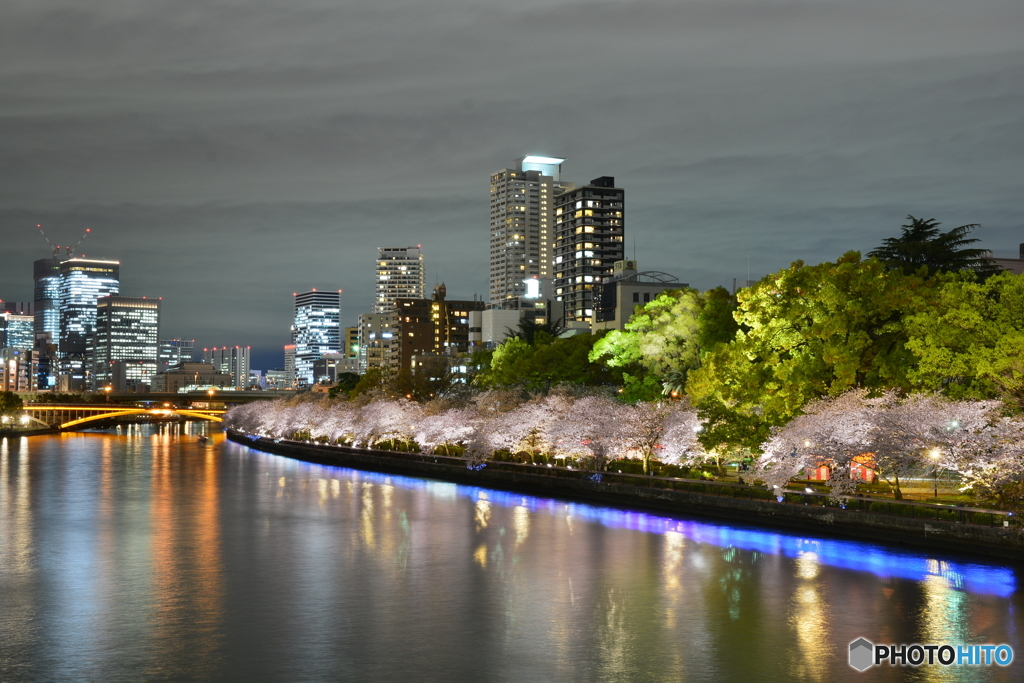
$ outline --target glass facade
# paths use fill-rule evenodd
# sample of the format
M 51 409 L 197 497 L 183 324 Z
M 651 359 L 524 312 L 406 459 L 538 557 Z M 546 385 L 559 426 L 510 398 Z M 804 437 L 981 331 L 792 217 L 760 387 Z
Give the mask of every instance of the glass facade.
M 59 263 L 58 305 L 59 315 L 58 353 L 60 358 L 60 374 L 68 376 L 61 389 L 71 391 L 93 388 L 89 371 L 92 367 L 90 339 L 95 329 L 98 299 L 119 293 L 119 262 L 113 261 L 74 258 Z
M 92 336 L 92 350 L 94 385 L 97 388 L 109 386 L 118 391 L 130 391 L 142 385 L 149 386 L 157 370 L 159 335 L 160 301 L 155 299 L 115 296 L 107 296 L 97 301 L 95 330 Z
M 314 364 L 327 353 L 341 353 L 340 305 L 341 291 L 312 291 L 294 295 L 294 322 L 292 328 L 292 341 L 294 346 L 295 380 L 302 385 L 310 386 L 321 380 L 314 371 Z

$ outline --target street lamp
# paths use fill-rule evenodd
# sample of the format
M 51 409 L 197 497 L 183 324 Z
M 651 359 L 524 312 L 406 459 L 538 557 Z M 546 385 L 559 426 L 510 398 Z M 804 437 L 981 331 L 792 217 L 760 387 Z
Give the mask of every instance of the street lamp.
M 941 452 L 938 448 L 934 448 L 929 452 L 929 456 L 933 461 L 933 494 L 935 499 L 937 500 L 937 479 L 938 461 L 941 456 Z
M 112 389 L 112 385 L 108 385 L 104 387 L 104 390 L 106 398 L 106 402 L 109 403 L 110 401 L 110 396 Z

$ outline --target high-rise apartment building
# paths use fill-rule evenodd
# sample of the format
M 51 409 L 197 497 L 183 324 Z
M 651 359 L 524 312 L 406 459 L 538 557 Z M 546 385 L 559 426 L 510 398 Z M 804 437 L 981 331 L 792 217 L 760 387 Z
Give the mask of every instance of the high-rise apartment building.
M 378 256 L 376 266 L 376 295 L 373 310 L 374 314 L 392 314 L 395 298 L 423 298 L 425 291 L 425 273 L 421 246 L 416 247 L 398 248 L 384 247 L 378 248 Z
M 561 193 L 555 202 L 554 285 L 556 302 L 560 302 L 565 324 L 594 322 L 594 288 L 613 275 L 613 263 L 624 260 L 624 189 L 615 187 L 614 178 L 605 176 L 592 180 L 589 184 Z
M 61 380 L 58 388 L 63 391 L 76 391 L 93 388 L 90 374 L 93 364 L 91 360 L 91 337 L 95 329 L 98 299 L 119 293 L 119 262 L 114 261 L 78 258 L 72 258 L 59 263 L 58 299 L 59 327 L 57 340 Z
M 361 314 L 358 319 L 359 351 L 359 371 L 361 375 L 371 368 L 381 367 L 387 364 L 388 351 L 393 337 L 391 329 L 392 314 L 374 314 Z
M 250 355 L 251 347 L 236 346 L 207 349 L 203 348 L 203 362 L 214 366 L 215 371 L 230 374 L 232 386 L 243 389 L 248 387 L 251 367 L 250 362 Z
M 555 197 L 573 186 L 560 180 L 560 168 L 565 159 L 530 155 L 517 160 L 513 168 L 507 168 L 491 175 L 490 192 L 489 302 L 493 307 L 502 308 L 515 307 L 515 301 L 526 293 L 525 279 L 531 278 L 550 279 L 553 255 Z
M 295 370 L 297 383 L 304 386 L 311 386 L 321 380 L 314 371 L 314 364 L 326 354 L 335 354 L 341 351 L 340 324 L 340 303 L 341 291 L 312 291 L 294 294 L 294 319 L 292 327 L 292 341 L 295 347 Z
M 94 384 L 96 388 L 109 386 L 116 391 L 134 391 L 150 385 L 158 369 L 159 341 L 160 300 L 156 299 L 111 295 L 97 300 L 95 329 L 90 339 Z
M 452 356 L 469 351 L 470 321 L 470 312 L 482 310 L 485 305 L 483 301 L 446 300 L 446 288 L 443 283 L 435 287 L 431 299 L 400 299 L 396 301 L 391 330 L 393 338 L 388 351 L 388 365 L 393 369 L 414 370 L 414 359 L 426 356 Z

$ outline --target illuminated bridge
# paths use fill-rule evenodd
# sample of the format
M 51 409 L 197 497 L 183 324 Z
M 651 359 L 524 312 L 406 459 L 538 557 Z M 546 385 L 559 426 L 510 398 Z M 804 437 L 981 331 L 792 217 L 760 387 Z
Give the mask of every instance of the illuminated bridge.
M 64 430 L 99 421 L 133 417 L 146 420 L 167 420 L 180 418 L 207 420 L 213 422 L 222 422 L 225 409 L 185 408 L 172 406 L 152 407 L 143 407 L 122 405 L 42 404 L 26 404 L 23 411 L 32 422 L 43 425 Z

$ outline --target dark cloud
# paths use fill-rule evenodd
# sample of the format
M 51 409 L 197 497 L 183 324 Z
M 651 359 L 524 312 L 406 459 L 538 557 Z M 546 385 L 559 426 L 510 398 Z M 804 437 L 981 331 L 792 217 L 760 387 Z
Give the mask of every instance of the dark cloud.
M 1015 0 L 947 1 L 607 2 L 320 2 L 39 2 L 8 2 L 0 29 L 0 299 L 30 298 L 30 262 L 47 254 L 33 226 L 42 222 L 62 243 L 93 227 L 85 253 L 121 259 L 125 293 L 165 297 L 165 331 L 210 345 L 253 344 L 267 365 L 287 338 L 291 292 L 311 287 L 343 288 L 347 323 L 370 306 L 375 247 L 423 243 L 429 272 L 461 297 L 486 290 L 487 177 L 528 151 L 566 156 L 565 175 L 577 181 L 613 174 L 627 190 L 627 231 L 642 267 L 671 272 L 699 287 L 714 286 L 772 271 L 797 258 L 816 263 L 851 249 L 867 250 L 896 232 L 906 213 L 938 218 L 948 226 L 980 221 L 984 246 L 1011 255 L 1023 238 L 1021 162 L 1024 146 L 1023 6 Z

